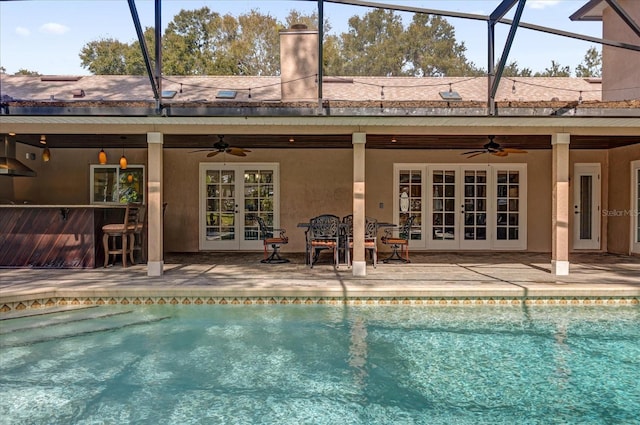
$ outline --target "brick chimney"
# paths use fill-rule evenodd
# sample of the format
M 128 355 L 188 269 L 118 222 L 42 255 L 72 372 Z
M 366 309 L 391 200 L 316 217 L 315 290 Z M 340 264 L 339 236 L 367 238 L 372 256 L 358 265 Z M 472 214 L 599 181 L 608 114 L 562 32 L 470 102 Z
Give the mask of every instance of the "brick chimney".
M 318 30 L 308 30 L 306 24 L 292 25 L 292 28 L 280 31 L 281 93 L 281 101 L 312 101 L 318 98 L 317 78 L 318 68 Z

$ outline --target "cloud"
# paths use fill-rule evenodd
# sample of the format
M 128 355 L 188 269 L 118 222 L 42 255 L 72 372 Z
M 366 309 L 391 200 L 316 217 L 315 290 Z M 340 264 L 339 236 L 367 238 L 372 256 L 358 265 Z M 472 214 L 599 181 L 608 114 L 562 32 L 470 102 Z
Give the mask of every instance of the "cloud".
M 30 31 L 28 28 L 22 27 L 16 27 L 15 31 L 17 35 L 22 36 L 28 36 L 30 35 Z
M 69 31 L 70 30 L 68 27 L 61 24 L 53 23 L 46 23 L 40 27 L 40 31 L 44 33 L 51 34 L 60 35 L 65 33 Z
M 552 7 L 556 5 L 561 1 L 559 0 L 530 0 L 530 1 L 526 3 L 526 5 L 534 9 L 543 9 L 548 7 Z

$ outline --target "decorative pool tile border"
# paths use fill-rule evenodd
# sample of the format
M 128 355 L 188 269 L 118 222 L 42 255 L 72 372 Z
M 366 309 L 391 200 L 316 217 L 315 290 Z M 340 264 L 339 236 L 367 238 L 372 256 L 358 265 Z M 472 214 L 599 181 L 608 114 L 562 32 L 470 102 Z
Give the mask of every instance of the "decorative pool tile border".
M 43 309 L 52 307 L 73 306 L 126 305 L 130 306 L 161 305 L 226 305 L 249 306 L 274 305 L 318 305 L 383 306 L 396 305 L 419 306 L 575 306 L 615 306 L 640 305 L 640 297 L 532 297 L 528 298 L 508 297 L 358 297 L 351 298 L 335 297 L 294 297 L 278 296 L 268 297 L 228 296 L 224 297 L 202 296 L 170 296 L 166 297 L 124 296 L 113 297 L 52 297 L 3 303 L 0 307 L 0 314 L 25 310 Z

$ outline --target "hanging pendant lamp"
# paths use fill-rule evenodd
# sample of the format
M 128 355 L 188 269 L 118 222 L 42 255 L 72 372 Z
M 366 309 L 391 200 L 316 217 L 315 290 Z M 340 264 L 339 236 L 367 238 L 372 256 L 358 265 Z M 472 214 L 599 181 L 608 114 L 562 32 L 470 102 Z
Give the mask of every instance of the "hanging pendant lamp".
M 50 161 L 51 157 L 51 155 L 50 151 L 48 147 L 45 147 L 42 153 L 42 159 L 45 163 L 46 162 Z
M 104 150 L 105 149 L 101 149 L 98 156 L 99 164 L 103 165 L 107 163 L 107 156 Z
M 124 170 L 128 168 L 127 167 L 128 163 L 126 158 L 124 154 L 124 149 L 123 147 L 123 152 L 119 162 L 120 166 L 120 168 Z

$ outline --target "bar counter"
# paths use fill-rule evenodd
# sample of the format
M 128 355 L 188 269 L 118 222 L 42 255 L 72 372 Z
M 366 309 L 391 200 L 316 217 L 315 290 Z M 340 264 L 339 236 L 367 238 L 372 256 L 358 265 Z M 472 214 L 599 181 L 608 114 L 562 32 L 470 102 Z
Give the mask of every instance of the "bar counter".
M 104 263 L 104 251 L 102 245 L 102 225 L 110 223 L 122 223 L 124 218 L 124 206 L 114 205 L 51 205 L 17 204 L 15 205 L 0 205 L 0 267 L 31 268 L 93 268 Z

